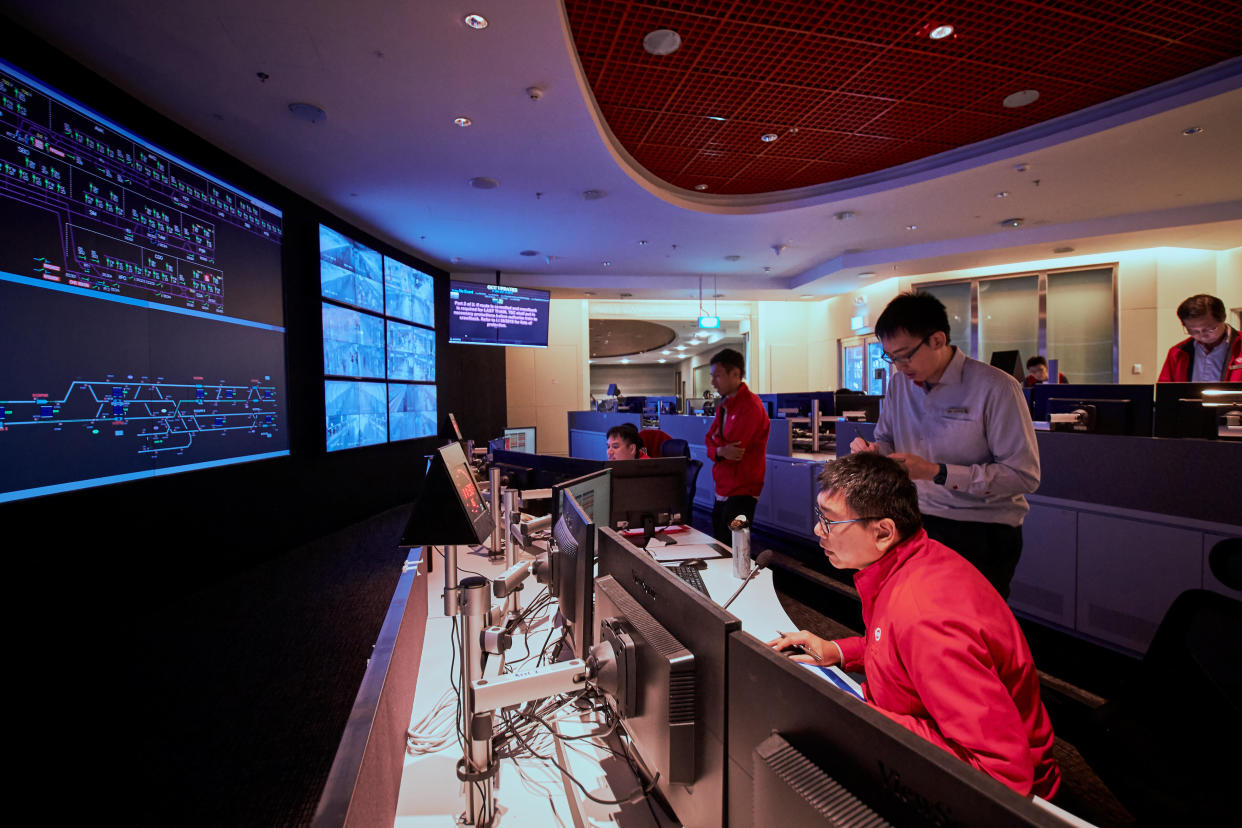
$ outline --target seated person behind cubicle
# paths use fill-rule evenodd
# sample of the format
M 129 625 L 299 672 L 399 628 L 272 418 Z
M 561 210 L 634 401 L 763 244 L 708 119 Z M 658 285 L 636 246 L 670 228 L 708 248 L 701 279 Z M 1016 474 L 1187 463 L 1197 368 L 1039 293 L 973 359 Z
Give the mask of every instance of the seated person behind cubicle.
M 1049 368 L 1047 359 L 1039 354 L 1029 358 L 1026 363 L 1026 367 L 1029 372 L 1025 379 L 1024 386 L 1029 387 L 1039 384 L 1047 383 L 1049 379 Z M 1064 374 L 1058 371 L 1058 384 L 1065 384 L 1069 382 Z
M 787 634 L 769 644 L 780 650 L 799 644 L 809 655 L 793 655 L 796 660 L 865 673 L 864 692 L 868 705 L 1022 794 L 1051 798 L 1060 785 L 1060 771 L 1053 756 L 1053 728 L 1040 699 L 1040 681 L 1027 643 L 1004 599 L 973 565 L 944 545 L 929 538 L 921 526 L 917 489 L 899 463 L 874 453 L 854 453 L 826 466 L 820 478 L 815 533 L 831 564 L 838 568 L 859 570 L 853 577 L 861 600 L 866 635 L 829 642 L 806 631 Z
M 637 427 L 630 423 L 623 423 L 610 429 L 607 433 L 607 460 L 630 460 L 647 458 L 647 454 L 642 444 Z

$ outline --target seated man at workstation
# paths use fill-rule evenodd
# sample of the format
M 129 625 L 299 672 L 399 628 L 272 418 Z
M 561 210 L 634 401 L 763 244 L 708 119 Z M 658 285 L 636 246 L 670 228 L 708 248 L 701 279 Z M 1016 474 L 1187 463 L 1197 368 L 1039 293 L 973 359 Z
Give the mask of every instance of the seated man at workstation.
M 1039 354 L 1029 358 L 1026 363 L 1026 367 L 1029 373 L 1025 379 L 1024 386 L 1029 387 L 1039 384 L 1043 384 L 1049 382 L 1049 367 L 1047 359 Z M 1058 371 L 1057 384 L 1067 384 L 1068 380 L 1064 374 Z
M 865 673 L 864 696 L 868 705 L 1023 795 L 1051 798 L 1060 786 L 1060 770 L 1053 756 L 1053 728 L 1040 698 L 1039 678 L 1027 642 L 1008 606 L 975 568 L 948 547 L 929 538 L 920 525 L 917 491 L 902 465 L 874 453 L 855 453 L 827 465 L 820 477 L 820 492 L 813 506 L 819 543 L 834 568 L 853 569 L 867 634 L 830 642 L 803 630 L 768 643 L 776 649 L 803 648 L 795 660 Z
M 1021 524 L 1029 508 L 1024 495 L 1036 491 L 1040 482 L 1040 465 L 1034 427 L 1021 387 L 1013 376 L 965 355 L 950 343 L 950 326 L 944 304 L 927 292 L 908 292 L 895 297 L 876 320 L 875 331 L 884 350 L 882 357 L 895 367 L 874 433 L 874 444 L 858 436 L 850 444 L 851 451 L 877 451 L 902 463 L 917 487 L 924 528 L 929 536 L 947 545 L 974 564 L 1005 598 L 1022 550 Z
M 648 456 L 642 444 L 637 427 L 630 423 L 623 423 L 611 428 L 606 435 L 608 460 L 629 460 L 642 459 Z
M 1242 336 L 1226 322 L 1225 306 L 1221 299 L 1207 294 L 1198 294 L 1185 299 L 1177 308 L 1177 314 L 1185 331 L 1189 337 L 1170 348 L 1157 382 L 1242 382 Z

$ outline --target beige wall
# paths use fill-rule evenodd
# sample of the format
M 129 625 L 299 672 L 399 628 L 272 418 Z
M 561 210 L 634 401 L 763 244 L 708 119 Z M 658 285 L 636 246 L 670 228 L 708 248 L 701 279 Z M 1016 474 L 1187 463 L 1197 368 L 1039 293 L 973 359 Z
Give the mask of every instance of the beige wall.
M 506 348 L 507 421 L 510 426 L 536 425 L 537 431 L 537 447 L 541 453 L 568 454 L 567 411 L 587 409 L 589 401 L 589 348 L 587 306 L 586 300 L 564 300 L 552 299 L 550 305 L 549 346 L 545 348 Z

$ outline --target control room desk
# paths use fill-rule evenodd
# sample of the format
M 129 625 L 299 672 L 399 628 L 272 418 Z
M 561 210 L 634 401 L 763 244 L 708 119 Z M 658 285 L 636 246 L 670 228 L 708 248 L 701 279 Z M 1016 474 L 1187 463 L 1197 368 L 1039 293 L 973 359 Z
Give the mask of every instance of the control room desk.
M 529 758 L 502 761 L 495 789 L 502 826 L 539 826 L 572 825 L 575 807 L 586 825 L 654 825 L 652 811 L 641 800 L 627 805 L 601 805 L 588 800 L 549 763 Z M 464 790 L 454 771 L 461 752 L 454 738 L 441 752 L 405 757 L 395 821 L 397 828 L 453 825 L 465 808 Z M 428 618 L 411 722 L 418 722 L 437 705 L 448 688 L 453 656 L 452 619 L 443 615 L 441 559 L 434 574 L 415 587 L 427 589 Z M 572 772 L 597 798 L 614 799 L 633 791 L 638 783 L 626 763 L 584 739 L 563 752 Z M 765 641 L 793 628 L 776 596 L 770 570 L 760 570 L 728 610 L 743 622 L 743 629 Z M 724 603 L 742 582 L 733 576 L 731 558 L 710 559 L 701 574 L 713 601 Z M 464 546 L 458 560 L 462 578 L 468 569 L 491 578 L 502 571 L 503 563 L 490 563 L 484 554 L 466 554 Z M 532 650 L 538 649 L 549 636 L 552 612 L 548 612 L 529 632 Z M 712 539 L 694 529 L 675 535 L 679 543 L 712 543 Z M 567 735 L 595 728 L 593 721 L 562 724 Z M 510 654 L 524 655 L 523 643 L 516 638 Z M 523 606 L 539 591 L 523 589 Z M 489 659 L 489 671 L 494 671 L 497 658 Z

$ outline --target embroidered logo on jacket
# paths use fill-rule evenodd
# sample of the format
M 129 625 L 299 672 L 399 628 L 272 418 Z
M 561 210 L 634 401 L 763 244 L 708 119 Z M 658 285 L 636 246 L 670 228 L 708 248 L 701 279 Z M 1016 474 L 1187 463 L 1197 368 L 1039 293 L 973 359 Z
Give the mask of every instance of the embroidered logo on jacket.
M 881 631 L 880 627 L 876 627 L 874 631 L 874 638 L 876 642 L 879 642 L 881 638 Z

